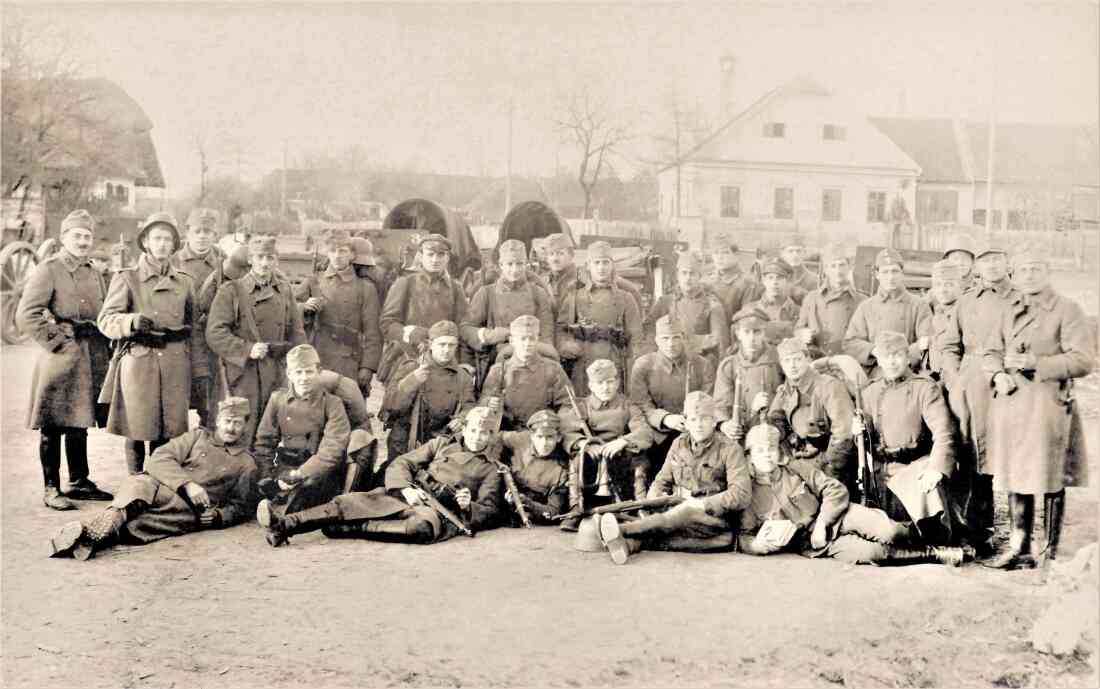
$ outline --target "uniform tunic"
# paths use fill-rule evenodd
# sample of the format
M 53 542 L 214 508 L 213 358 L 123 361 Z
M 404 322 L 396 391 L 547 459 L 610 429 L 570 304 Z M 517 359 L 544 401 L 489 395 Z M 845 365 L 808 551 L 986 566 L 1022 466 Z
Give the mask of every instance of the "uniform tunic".
M 709 361 L 698 355 L 685 355 L 676 360 L 669 358 L 659 351 L 644 355 L 637 360 L 631 372 L 629 389 L 631 401 L 643 411 L 657 443 L 664 442 L 674 431 L 663 426 L 664 418 L 670 414 L 682 414 L 685 397 L 689 391 L 710 390 L 714 376 L 714 370 Z M 690 367 L 690 383 L 687 375 Z
M 776 345 L 784 339 L 792 336 L 794 327 L 799 315 L 799 305 L 790 297 L 780 301 L 768 302 L 762 297 L 760 299 L 750 302 L 747 307 L 755 307 L 767 314 L 770 320 L 765 325 L 765 333 L 767 342 L 772 345 Z
M 555 345 L 562 359 L 571 369 L 571 379 L 578 395 L 586 395 L 588 391 L 586 369 L 596 359 L 609 359 L 618 367 L 621 379 L 626 379 L 631 361 L 642 340 L 642 320 L 637 302 L 629 293 L 616 286 L 581 285 L 565 297 L 557 317 Z M 622 337 L 619 343 L 606 337 L 596 336 L 587 337 L 571 327 L 582 323 L 613 330 Z
M 913 365 L 918 364 L 920 356 L 915 344 L 919 338 L 930 335 L 931 323 L 931 312 L 926 302 L 901 287 L 893 292 L 887 293 L 881 290 L 874 296 L 868 298 L 857 306 L 848 326 L 843 346 L 844 352 L 858 361 L 866 368 L 876 367 L 872 351 L 877 334 L 882 331 L 894 331 L 903 334 L 910 344 L 910 358 Z
M 915 521 L 944 512 L 946 499 L 945 487 L 955 468 L 954 424 L 938 385 L 929 378 L 905 372 L 900 380 L 890 381 L 880 378 L 869 383 L 862 394 L 864 416 L 875 442 L 875 465 L 880 505 L 894 519 Z M 938 489 L 924 494 L 916 484 L 917 475 L 925 469 L 934 469 L 945 476 Z
M 319 298 L 324 304 L 313 316 L 314 323 L 309 339 L 318 352 L 322 366 L 358 382 L 358 369 L 378 370 L 382 347 L 382 338 L 379 323 L 381 308 L 373 281 L 357 277 L 353 267 L 349 266 L 338 272 L 331 266 L 309 278 L 296 296 L 301 301 L 311 298 Z
M 987 451 L 987 423 L 992 394 L 987 375 L 983 368 L 985 349 L 992 332 L 999 328 L 1004 312 L 1020 293 L 1007 278 L 996 284 L 988 285 L 980 282 L 962 295 L 956 303 L 954 327 L 947 330 L 943 338 L 944 356 L 958 362 L 958 380 L 949 386 L 949 404 L 958 421 L 961 436 L 966 444 L 964 456 L 967 460 L 967 470 L 989 475 Z
M 386 388 L 382 406 L 386 422 L 392 424 L 389 439 L 390 456 L 395 457 L 409 450 L 409 435 L 411 430 L 412 414 L 418 398 L 420 405 L 416 447 L 437 435 L 447 432 L 447 426 L 454 419 L 461 419 L 476 403 L 473 377 L 455 363 L 440 365 L 427 354 L 429 371 L 427 380 L 422 384 L 412 375 L 419 365 L 417 360 L 405 360 L 399 365 Z
M 460 327 L 460 333 L 464 342 L 477 353 L 481 375 L 486 373 L 503 345 L 483 345 L 478 335 L 479 328 L 508 328 L 513 320 L 522 315 L 534 315 L 540 322 L 539 341 L 552 346 L 554 338 L 554 319 L 551 299 L 544 289 L 533 281 L 524 280 L 511 285 L 501 277 L 495 283 L 479 288 L 470 303 Z
M 106 381 L 99 400 L 110 405 L 107 427 L 108 432 L 136 440 L 154 440 L 173 437 L 187 431 L 192 371 L 205 366 L 205 361 L 200 362 L 198 341 L 203 335 L 196 323 L 198 310 L 194 298 L 195 288 L 191 277 L 169 265 L 163 276 L 147 254 L 142 253 L 135 268 L 119 272 L 113 277 L 98 318 L 98 326 L 104 335 L 114 340 L 125 340 L 135 335 L 134 324 L 139 315 L 153 320 L 155 330 L 190 328 L 190 334 L 184 339 L 165 343 L 162 348 L 128 343 L 116 362 L 115 377 Z
M 681 323 L 686 332 L 685 342 L 688 352 L 703 356 L 716 368 L 720 357 L 730 346 L 730 334 L 727 314 L 720 300 L 703 287 L 699 287 L 689 294 L 678 289 L 669 294 L 663 296 L 653 305 L 646 322 L 654 323 L 663 316 L 668 315 Z
M 490 397 L 501 397 L 503 402 L 502 430 L 524 429 L 530 416 L 542 409 L 558 410 L 569 404 L 567 389 L 568 379 L 560 364 L 545 357 L 533 354 L 527 363 L 519 363 L 517 356 L 492 365 L 481 392 L 479 406 L 487 406 Z
M 776 390 L 784 379 L 777 352 L 774 347 L 769 347 L 759 353 L 755 360 L 750 361 L 740 352 L 732 355 L 723 360 L 718 368 L 713 394 L 719 423 L 733 418 L 734 405 L 740 405 L 740 418 L 742 425 L 748 428 L 751 424 L 750 416 L 752 403 L 757 394 L 762 392 L 768 395 L 769 400 L 773 398 Z M 734 399 L 737 380 L 741 383 L 740 400 Z
M 572 264 L 559 272 L 549 272 L 539 278 L 539 284 L 546 290 L 552 301 L 553 312 L 556 320 L 567 296 L 575 292 L 578 288 L 591 283 L 591 278 L 586 271 Z M 613 280 L 615 286 L 631 294 L 635 301 L 640 313 L 643 307 L 642 293 L 635 284 L 628 280 L 616 276 Z
M 788 380 L 778 387 L 768 413 L 769 420 L 780 428 L 788 430 L 794 437 L 788 436 L 787 441 L 799 458 L 808 459 L 829 476 L 847 483 L 851 480 L 851 468 L 854 445 L 851 433 L 853 405 L 845 384 L 838 379 L 809 368 L 798 383 Z
M 228 446 L 212 432 L 198 427 L 174 438 L 156 450 L 146 462 L 143 473 L 125 477 L 112 502 L 113 507 L 124 509 L 137 500 L 147 504 L 137 516 L 127 521 L 123 530 L 123 539 L 144 543 L 171 536 L 193 532 L 199 529 L 198 512 L 190 503 L 181 489 L 191 481 L 205 488 L 212 507 L 218 511 L 222 527 L 244 521 L 251 513 L 253 483 L 257 467 L 241 442 Z
M 948 333 L 957 329 L 956 320 L 958 301 L 949 305 L 945 305 L 930 297 L 927 301 L 932 314 L 930 337 L 925 369 L 930 377 L 942 383 L 945 389 L 950 389 L 957 378 L 960 361 L 956 353 L 948 350 L 947 343 Z
M 418 354 L 417 343 L 427 341 L 427 330 L 438 321 L 448 320 L 458 324 L 464 320 L 467 309 L 467 300 L 462 288 L 445 273 L 431 274 L 424 271 L 418 271 L 397 279 L 388 291 L 381 318 L 381 331 L 389 349 L 383 358 L 392 361 L 388 371 L 386 364 L 381 365 L 384 372 L 391 373 L 401 353 L 414 360 Z M 459 347 L 458 363 L 471 362 L 471 357 L 465 348 Z M 404 340 L 404 330 L 406 326 L 416 326 L 411 342 Z
M 1065 485 L 1087 485 L 1087 457 L 1084 450 L 1081 420 L 1072 396 L 1072 380 L 1086 375 L 1096 367 L 1094 330 L 1090 327 L 1078 305 L 1047 288 L 1037 295 L 1017 295 L 986 342 L 983 368 L 990 382 L 997 372 L 1004 371 L 1004 353 L 1017 351 L 1021 344 L 1038 358 L 1034 375 L 1011 374 L 1019 389 L 1007 397 L 994 396 L 989 412 L 989 459 L 996 489 L 1034 495 L 1059 492 Z
M 40 349 L 36 360 L 30 391 L 31 395 L 26 422 L 29 429 L 68 427 L 87 428 L 104 423 L 104 408 L 96 402 L 107 371 L 110 356 L 108 340 L 94 326 L 107 291 L 104 279 L 88 259 L 78 259 L 62 249 L 58 254 L 37 265 L 30 274 L 17 307 L 16 322 L 21 331 L 31 336 Z M 86 324 L 72 330 L 74 322 Z
M 844 340 L 848 326 L 859 304 L 867 299 L 867 295 L 848 285 L 840 289 L 826 285 L 809 293 L 804 297 L 795 328 L 809 328 L 814 334 L 815 341 L 826 356 L 842 353 Z
M 707 283 L 710 290 L 719 300 L 723 306 L 728 320 L 750 302 L 755 289 L 755 284 L 750 277 L 746 276 L 740 266 L 735 264 L 730 271 L 718 271 Z
M 297 395 L 292 386 L 273 393 L 258 427 L 254 444 L 254 455 L 261 478 L 276 478 L 283 470 L 297 468 L 304 478 L 313 482 L 321 481 L 343 464 L 351 429 L 343 402 L 336 396 L 318 387 L 306 396 Z M 276 456 L 276 447 L 298 454 L 300 458 L 285 466 Z
M 247 435 L 250 441 L 272 395 L 285 381 L 285 354 L 290 348 L 306 342 L 301 320 L 289 283 L 274 277 L 265 285 L 250 273 L 239 280 L 226 283 L 219 288 L 211 307 L 206 334 L 209 348 L 221 358 L 222 366 L 219 376 L 224 376 L 230 394 L 247 398 L 254 409 Z M 259 361 L 250 358 L 251 347 L 258 342 L 277 343 L 281 346 Z
M 501 444 L 511 452 L 509 462 L 518 488 L 525 496 L 525 505 L 532 520 L 540 519 L 545 521 L 546 515 L 553 516 L 569 511 L 568 480 L 569 457 L 559 444 L 544 458 L 536 454 L 531 438 L 531 431 L 501 433 Z

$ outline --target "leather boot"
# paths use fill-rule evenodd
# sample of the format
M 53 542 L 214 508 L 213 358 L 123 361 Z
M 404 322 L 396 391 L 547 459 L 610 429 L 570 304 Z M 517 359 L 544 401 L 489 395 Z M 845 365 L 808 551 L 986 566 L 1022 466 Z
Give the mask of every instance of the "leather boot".
M 633 487 L 635 500 L 640 500 L 645 498 L 647 493 L 648 485 L 646 473 L 646 466 L 634 466 L 634 478 Z
M 141 473 L 143 469 L 146 452 L 145 443 L 139 440 L 126 439 L 124 442 L 124 451 L 127 469 L 129 475 L 135 475 Z
M 339 521 L 341 517 L 338 506 L 331 502 L 312 508 L 289 514 L 285 514 L 269 500 L 261 500 L 257 508 L 257 521 L 267 529 L 266 539 L 272 547 L 277 547 L 288 542 L 290 536 L 313 531 Z
M 1043 566 L 1056 559 L 1064 517 L 1065 491 L 1045 495 L 1044 526 L 1046 540 L 1043 550 L 1040 554 L 1040 561 Z
M 953 547 L 925 546 L 927 547 L 913 549 L 892 547 L 888 547 L 886 559 L 878 564 L 886 566 L 900 566 L 923 563 L 936 563 L 956 567 L 961 566 L 967 559 L 967 553 L 963 548 Z
M 71 499 L 80 500 L 109 501 L 113 499 L 113 495 L 99 489 L 97 485 L 88 477 L 89 471 L 87 449 L 87 430 L 82 428 L 67 428 L 64 434 L 64 440 L 69 482 L 66 486 L 65 496 Z
M 358 528 L 351 534 L 340 537 L 354 537 L 383 542 L 398 543 L 427 543 L 432 540 L 433 534 L 431 525 L 428 521 L 414 517 L 403 519 L 387 519 L 369 520 L 350 525 Z
M 1001 555 L 985 564 L 991 568 L 1010 570 L 1035 568 L 1035 562 L 1030 553 L 1030 539 L 1034 513 L 1034 496 L 1014 493 L 1009 493 L 1008 499 L 1011 524 L 1011 530 L 1008 548 Z
M 113 507 L 109 507 L 81 526 L 81 532 L 75 540 L 66 548 L 58 549 L 58 539 L 72 525 L 65 525 L 52 542 L 55 557 L 70 554 L 75 560 L 85 561 L 94 557 L 95 553 L 105 548 L 118 539 L 118 534 L 126 522 L 126 511 Z
M 629 538 L 624 535 L 615 514 L 609 513 L 600 515 L 599 524 L 600 536 L 613 562 L 618 565 L 626 564 L 630 555 L 642 551 L 642 541 L 637 538 Z
M 582 489 L 580 479 L 580 470 L 579 463 L 584 458 L 575 458 L 570 463 L 568 474 L 568 483 L 569 503 L 570 511 L 579 513 L 583 510 L 582 497 Z M 575 516 L 564 519 L 560 526 L 560 530 L 568 532 L 578 532 L 581 516 Z
M 62 495 L 59 490 L 60 476 L 61 433 L 54 429 L 40 431 L 39 455 L 45 486 L 43 501 L 44 505 L 53 509 L 61 511 L 77 509 L 76 505 Z

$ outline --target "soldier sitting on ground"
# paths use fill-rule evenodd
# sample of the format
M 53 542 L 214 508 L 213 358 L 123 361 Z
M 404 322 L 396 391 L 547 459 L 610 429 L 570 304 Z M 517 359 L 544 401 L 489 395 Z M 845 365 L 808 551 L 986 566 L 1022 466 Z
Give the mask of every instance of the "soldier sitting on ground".
M 962 548 L 906 547 L 911 538 L 911 526 L 892 520 L 881 510 L 850 502 L 848 492 L 842 484 L 805 461 L 790 461 L 789 453 L 780 447 L 780 430 L 769 424 L 758 424 L 750 430 L 746 439 L 751 454 L 752 496 L 750 504 L 740 513 L 739 550 L 752 555 L 767 555 L 778 552 L 797 552 L 808 557 L 831 557 L 847 563 L 893 565 L 936 562 L 958 566 L 964 561 Z
M 677 437 L 662 468 L 649 490 L 649 499 L 673 494 L 685 500 L 667 511 L 620 524 L 614 513 L 600 515 L 600 534 L 613 562 L 624 565 L 631 554 L 644 549 L 672 550 L 702 552 L 729 549 L 734 542 L 733 529 L 739 511 L 748 506 L 752 493 L 749 467 L 740 445 L 716 432 L 715 404 L 709 394 L 697 391 L 689 394 L 685 402 L 686 431 Z
M 642 497 L 647 483 L 650 462 L 646 452 L 653 444 L 653 434 L 641 408 L 620 391 L 620 375 L 612 361 L 601 359 L 592 363 L 587 370 L 590 393 L 585 399 L 578 400 L 576 410 L 571 405 L 562 409 L 561 416 L 565 447 L 572 458 L 569 476 L 569 500 L 572 511 L 578 509 L 582 500 L 586 506 L 600 501 L 607 502 L 611 496 L 597 496 L 598 465 L 602 461 L 607 463 L 610 488 L 621 496 L 632 495 Z M 571 517 L 563 521 L 561 528 L 566 531 L 577 531 L 580 517 Z M 583 458 L 579 454 L 581 448 L 586 449 Z
M 318 507 L 284 515 L 264 500 L 257 511 L 257 520 L 268 529 L 267 541 L 274 546 L 285 544 L 290 536 L 320 529 L 330 538 L 354 538 L 407 543 L 432 543 L 452 538 L 467 528 L 472 533 L 498 526 L 502 520 L 502 479 L 495 463 L 502 448 L 494 430 L 498 417 L 486 407 L 477 407 L 467 414 L 460 441 L 440 436 L 414 451 L 396 458 L 386 470 L 384 487 L 341 495 Z
M 527 423 L 527 431 L 505 432 L 501 434 L 501 442 L 510 452 L 509 464 L 528 516 L 534 523 L 547 524 L 552 522 L 552 518 L 565 512 L 569 506 L 569 490 L 568 486 L 569 456 L 562 447 L 561 418 L 551 410 L 540 410 L 531 416 Z M 517 497 L 506 491 L 505 500 L 512 505 Z M 518 525 L 518 519 L 512 518 L 512 526 Z
M 117 542 L 145 543 L 198 530 L 228 527 L 246 518 L 250 513 L 255 465 L 245 446 L 243 435 L 250 411 L 248 400 L 232 396 L 219 404 L 215 432 L 200 427 L 177 436 L 156 450 L 144 465 L 144 472 L 126 477 L 110 506 L 87 522 L 74 521 L 63 526 L 51 540 L 52 557 L 70 556 L 86 561 L 97 551 Z
M 510 325 L 509 343 L 513 352 L 510 358 L 493 364 L 482 387 L 480 402 L 481 406 L 490 406 L 489 399 L 498 397 L 502 402 L 502 430 L 523 429 L 531 415 L 542 409 L 559 409 L 568 404 L 566 389 L 568 379 L 559 362 L 538 353 L 540 322 L 535 316 L 523 315 L 513 320 Z
M 736 352 L 723 360 L 718 369 L 714 390 L 714 394 L 720 430 L 730 439 L 740 442 L 744 438 L 745 429 L 754 425 L 754 420 L 749 417 L 749 409 L 767 409 L 777 388 L 784 380 L 776 348 L 767 343 L 765 332 L 769 318 L 764 312 L 754 307 L 746 307 L 733 316 L 731 327 L 739 344 Z
M 286 373 L 289 384 L 272 395 L 257 429 L 254 444 L 254 453 L 260 476 L 260 491 L 279 504 L 279 509 L 289 511 L 305 509 L 327 501 L 337 494 L 342 486 L 344 460 L 350 437 L 350 423 L 342 400 L 324 389 L 320 382 L 320 361 L 316 351 L 311 345 L 298 345 L 286 355 Z

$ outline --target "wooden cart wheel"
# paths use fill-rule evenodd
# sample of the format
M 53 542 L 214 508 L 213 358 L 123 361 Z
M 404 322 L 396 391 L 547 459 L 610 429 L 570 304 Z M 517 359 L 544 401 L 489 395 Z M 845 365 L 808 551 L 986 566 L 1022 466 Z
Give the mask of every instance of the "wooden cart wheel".
M 31 271 L 38 262 L 34 247 L 27 242 L 17 241 L 4 246 L 0 253 L 0 319 L 0 336 L 5 344 L 20 344 L 26 342 L 28 337 L 20 332 L 15 322 L 15 314 L 25 285 Z

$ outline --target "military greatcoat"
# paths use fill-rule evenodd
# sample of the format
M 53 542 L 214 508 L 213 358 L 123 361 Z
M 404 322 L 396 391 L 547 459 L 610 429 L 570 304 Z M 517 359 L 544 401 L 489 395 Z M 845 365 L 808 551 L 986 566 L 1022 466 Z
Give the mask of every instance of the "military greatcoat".
M 735 264 L 729 271 L 717 271 L 707 282 L 709 289 L 719 300 L 724 308 L 727 320 L 739 311 L 744 306 L 753 300 L 753 295 L 756 285 L 749 276 L 746 276 L 743 270 L 739 265 Z
M 868 296 L 849 285 L 839 289 L 826 285 L 809 293 L 804 297 L 795 328 L 809 328 L 814 334 L 814 339 L 825 356 L 842 353 L 843 343 L 848 326 L 859 304 L 866 300 Z
M 460 333 L 464 342 L 478 354 L 480 376 L 486 374 L 504 343 L 496 345 L 482 344 L 478 334 L 479 329 L 507 328 L 514 319 L 522 315 L 534 315 L 540 322 L 539 341 L 549 345 L 553 345 L 554 333 L 554 319 L 551 299 L 543 288 L 533 281 L 526 279 L 511 285 L 502 277 L 495 282 L 479 288 L 469 305 L 464 319 L 460 324 Z
M 769 421 L 780 428 L 789 431 L 787 442 L 793 449 L 796 457 L 809 460 L 830 476 L 847 484 L 851 483 L 852 458 L 855 448 L 851 433 L 853 404 L 844 382 L 810 368 L 797 383 L 787 380 L 777 388 L 768 413 Z
M 427 354 L 423 358 L 428 361 L 429 371 L 427 379 L 422 385 L 412 373 L 419 367 L 419 360 L 408 359 L 399 364 L 386 388 L 382 408 L 386 423 L 392 425 L 389 437 L 390 456 L 395 457 L 410 450 L 409 436 L 412 429 L 412 415 L 419 399 L 418 431 L 415 446 L 419 446 L 434 437 L 447 431 L 448 424 L 454 419 L 461 419 L 476 403 L 473 378 L 456 363 L 440 365 Z
M 877 334 L 882 331 L 892 331 L 902 333 L 910 344 L 910 364 L 915 367 L 919 364 L 921 354 L 916 345 L 919 338 L 931 335 L 931 312 L 926 302 L 903 288 L 891 292 L 880 291 L 874 296 L 866 299 L 857 306 L 848 326 L 843 346 L 845 353 L 854 358 L 866 368 L 876 368 L 872 351 Z
M 191 276 L 195 286 L 196 296 L 200 295 L 203 286 L 210 275 L 219 270 L 225 257 L 224 253 L 219 247 L 213 246 L 205 255 L 198 255 L 186 244 L 172 256 L 171 261 L 174 266 Z M 199 378 L 208 378 L 211 374 L 209 362 L 209 352 L 205 337 L 205 330 L 208 313 L 208 306 L 204 306 L 200 297 L 198 301 L 198 309 L 197 326 L 204 335 L 198 340 L 201 355 L 200 362 L 200 367 L 195 370 L 194 377 Z
M 516 357 L 494 364 L 490 370 L 481 391 L 480 406 L 487 406 L 490 397 L 501 397 L 503 402 L 502 430 L 524 429 L 530 416 L 543 409 L 557 410 L 569 405 L 567 389 L 568 379 L 560 364 L 546 357 L 533 355 L 527 363 L 520 363 Z
M 457 325 L 464 320 L 467 309 L 467 300 L 461 286 L 444 272 L 439 274 L 430 274 L 424 271 L 418 271 L 397 279 L 387 292 L 385 303 L 382 310 L 381 327 L 386 346 L 379 372 L 383 382 L 387 382 L 401 358 L 417 359 L 419 353 L 418 346 L 428 342 L 428 330 L 437 322 L 447 320 Z M 459 346 L 458 363 L 472 363 L 472 357 L 465 347 Z M 414 326 L 409 336 L 404 335 L 406 326 Z
M 98 319 L 98 326 L 107 337 L 120 342 L 113 365 L 114 375 L 108 374 L 99 400 L 110 405 L 107 427 L 108 432 L 136 440 L 154 440 L 171 438 L 187 431 L 192 371 L 203 366 L 197 341 L 203 337 L 196 325 L 198 309 L 194 299 L 195 288 L 191 277 L 168 264 L 163 273 L 144 252 L 135 267 L 114 274 Z M 155 330 L 180 334 L 161 346 L 153 347 L 126 341 L 135 335 L 134 325 L 139 315 L 153 320 Z
M 713 393 L 719 422 L 732 419 L 735 405 L 740 405 L 740 420 L 746 429 L 751 425 L 750 415 L 752 402 L 758 393 L 764 393 L 772 400 L 776 390 L 784 379 L 777 352 L 774 347 L 769 347 L 759 353 L 755 360 L 749 361 L 740 351 L 724 359 L 718 367 Z M 735 399 L 736 384 L 739 380 L 741 384 L 740 399 Z
M 662 425 L 665 418 L 668 414 L 682 414 L 684 401 L 689 391 L 706 390 L 711 388 L 714 377 L 714 370 L 709 361 L 698 355 L 684 355 L 677 359 L 669 358 L 659 351 L 646 354 L 637 360 L 630 374 L 629 394 L 631 401 L 642 410 L 650 426 L 656 443 L 663 443 L 676 432 Z M 687 374 L 690 367 L 690 380 Z
M 73 427 L 88 428 L 105 422 L 104 408 L 96 402 L 107 371 L 110 356 L 109 342 L 94 325 L 107 292 L 104 278 L 87 259 L 79 259 L 63 250 L 34 268 L 25 286 L 17 308 L 16 321 L 21 331 L 30 335 L 40 348 L 35 364 L 27 420 L 27 428 Z
M 1038 357 L 1035 372 L 1009 372 L 1018 388 L 1008 397 L 994 397 L 989 411 L 989 465 L 996 489 L 1032 495 L 1058 492 L 1068 485 L 1087 485 L 1087 457 L 1084 450 L 1081 418 L 1072 391 L 1072 379 L 1085 376 L 1096 367 L 1094 330 L 1078 305 L 1047 288 L 1036 295 L 1017 294 L 986 341 L 983 368 L 990 382 L 996 373 L 1004 371 L 1004 353 L 1024 349 Z
M 324 304 L 313 317 L 313 327 L 310 334 L 310 341 L 317 350 L 323 366 L 353 380 L 358 380 L 358 369 L 378 370 L 382 349 L 382 338 L 379 323 L 381 309 L 375 284 L 371 280 L 357 277 L 353 265 L 337 272 L 331 265 L 323 271 L 310 277 L 296 296 L 301 301 L 316 297 Z
M 586 368 L 598 359 L 608 359 L 615 363 L 623 380 L 627 377 L 631 363 L 642 340 L 642 320 L 638 304 L 630 293 L 615 286 L 602 286 L 591 284 L 579 286 L 565 296 L 557 316 L 555 345 L 564 365 L 569 369 L 574 388 L 580 397 L 588 393 Z
M 667 315 L 681 323 L 686 332 L 685 342 L 690 353 L 703 356 L 711 363 L 712 368 L 716 368 L 720 357 L 730 347 L 730 336 L 728 318 L 722 302 L 702 286 L 689 293 L 678 289 L 669 294 L 663 296 L 654 304 L 647 318 L 647 322 L 654 323 L 663 316 Z

